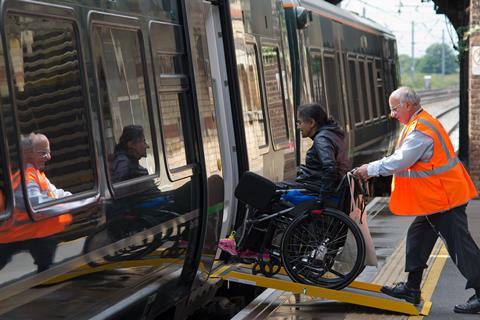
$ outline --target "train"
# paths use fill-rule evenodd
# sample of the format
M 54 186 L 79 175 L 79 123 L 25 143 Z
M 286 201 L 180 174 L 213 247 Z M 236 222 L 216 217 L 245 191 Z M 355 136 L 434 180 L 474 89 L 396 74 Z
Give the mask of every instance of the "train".
M 380 25 L 323 1 L 307 0 L 1 0 L 0 95 L 0 319 L 41 319 L 56 318 L 79 319 L 185 319 L 222 290 L 222 280 L 208 278 L 219 263 L 218 241 L 240 226 L 246 209 L 234 198 L 234 190 L 243 172 L 252 171 L 274 181 L 293 179 L 310 143 L 301 139 L 295 127 L 296 107 L 306 102 L 321 102 L 344 129 L 352 167 L 392 152 L 398 133 L 397 123 L 389 117 L 388 95 L 399 85 L 395 36 Z M 143 174 L 118 180 L 113 175 L 120 137 L 130 125 L 142 129 L 144 148 L 134 159 Z M 40 175 L 58 190 L 65 190 L 62 196 L 34 202 L 31 187 Z M 41 136 L 48 138 L 49 150 L 27 149 Z M 31 157 L 45 157 L 48 161 L 40 171 L 29 162 Z M 383 193 L 386 181 L 380 181 L 374 192 Z

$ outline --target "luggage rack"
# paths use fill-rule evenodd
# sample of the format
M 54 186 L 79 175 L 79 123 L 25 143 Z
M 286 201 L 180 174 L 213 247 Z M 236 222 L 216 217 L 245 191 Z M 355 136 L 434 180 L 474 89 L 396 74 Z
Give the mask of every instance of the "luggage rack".
M 332 300 L 388 311 L 400 313 L 412 316 L 424 316 L 428 315 L 432 305 L 431 301 L 422 301 L 418 306 L 411 303 L 385 295 L 380 292 L 382 285 L 358 281 L 354 281 L 347 287 L 341 290 L 328 289 L 316 286 L 293 282 L 282 268 L 278 274 L 272 277 L 267 277 L 263 275 L 252 275 L 252 269 L 253 265 L 239 264 L 232 264 L 219 267 L 209 278 L 219 278 L 228 281 L 249 285 L 291 292 L 294 294 L 302 294 L 312 297 Z

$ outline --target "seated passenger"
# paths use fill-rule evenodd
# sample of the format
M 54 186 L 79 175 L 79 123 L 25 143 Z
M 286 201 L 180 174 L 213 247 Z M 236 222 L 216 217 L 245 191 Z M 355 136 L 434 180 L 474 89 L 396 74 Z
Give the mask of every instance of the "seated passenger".
M 139 164 L 140 159 L 147 156 L 147 150 L 149 146 L 146 142 L 143 127 L 139 125 L 128 125 L 123 128 L 123 131 L 118 143 L 115 147 L 113 160 L 110 169 L 111 178 L 113 182 L 118 182 L 127 180 L 142 176 L 148 175 L 148 170 Z
M 36 221 L 32 221 L 26 211 L 24 199 L 20 181 L 20 173 L 17 171 L 12 174 L 12 187 L 16 204 L 11 218 L 0 227 L 0 269 L 6 265 L 14 254 L 23 251 L 29 251 L 33 258 L 39 273 L 49 268 L 53 262 L 57 245 L 57 241 L 50 236 L 63 232 L 66 226 L 72 222 L 72 216 L 68 213 Z M 31 204 L 35 205 L 71 195 L 71 193 L 55 187 L 48 179 L 43 171 L 45 167 L 45 163 L 51 159 L 49 140 L 44 134 L 30 134 L 21 136 L 21 147 L 25 163 L 24 173 L 28 196 Z
M 37 205 L 53 199 L 57 199 L 72 195 L 70 192 L 55 187 L 48 179 L 43 171 L 45 168 L 45 163 L 51 159 L 49 140 L 45 135 L 32 133 L 27 136 L 21 136 L 22 141 L 21 141 L 26 164 L 25 173 L 25 178 L 29 200 L 32 205 Z
M 330 197 L 335 191 L 339 183 L 348 170 L 350 165 L 347 157 L 347 150 L 344 140 L 344 132 L 333 118 L 329 117 L 322 106 L 316 103 L 303 105 L 298 108 L 297 119 L 297 126 L 303 138 L 309 138 L 313 141 L 313 145 L 306 153 L 305 164 L 300 165 L 297 171 L 297 176 L 294 182 L 287 181 L 277 184 L 281 187 L 286 186 L 292 188 L 301 188 L 308 189 L 319 194 L 320 199 L 324 200 Z
M 323 107 L 318 103 L 301 105 L 298 109 L 297 118 L 297 126 L 303 138 L 309 138 L 313 140 L 313 144 L 306 154 L 305 164 L 299 167 L 295 181 L 285 181 L 276 184 L 281 188 L 290 188 L 307 189 L 317 194 L 320 200 L 337 205 L 338 201 L 335 197 L 335 191 L 342 178 L 349 169 L 349 162 L 347 156 L 347 150 L 344 141 L 344 132 L 333 118 L 329 118 Z M 247 234 L 243 248 L 248 252 L 240 252 L 239 256 L 251 258 L 250 249 L 255 248 L 263 235 Z M 219 248 L 233 255 L 237 254 L 235 241 L 233 235 L 228 238 L 220 240 Z M 252 255 L 259 255 L 255 253 Z

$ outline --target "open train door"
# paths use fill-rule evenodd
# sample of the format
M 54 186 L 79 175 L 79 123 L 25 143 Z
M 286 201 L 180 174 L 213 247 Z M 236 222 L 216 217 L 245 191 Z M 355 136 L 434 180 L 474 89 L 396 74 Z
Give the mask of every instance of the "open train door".
M 233 128 L 233 120 L 228 79 L 222 26 L 220 17 L 221 11 L 225 9 L 225 6 L 217 1 L 210 1 L 205 10 L 205 18 L 211 75 L 212 79 L 212 85 L 218 129 L 222 162 L 224 183 L 224 197 L 225 203 L 221 233 L 221 237 L 225 237 L 231 225 L 233 224 L 237 201 L 234 195 L 234 190 L 238 182 L 238 166 L 236 150 L 235 135 Z
M 202 213 L 202 224 L 198 229 L 202 232 L 197 245 L 198 251 L 196 253 L 199 260 L 192 286 L 190 296 L 186 302 L 185 308 L 177 308 L 179 313 L 195 309 L 195 305 L 200 305 L 205 303 L 210 293 L 214 293 L 215 289 L 208 280 L 217 254 L 218 240 L 227 233 L 227 226 L 234 208 L 233 201 L 233 192 L 237 182 L 237 174 L 235 152 L 233 144 L 232 119 L 229 113 L 230 107 L 229 96 L 219 11 L 216 1 L 191 0 L 185 2 L 186 21 L 188 25 L 189 43 L 195 80 L 196 100 L 198 104 L 198 112 L 197 117 L 201 133 L 201 143 L 203 167 L 205 171 L 204 202 Z

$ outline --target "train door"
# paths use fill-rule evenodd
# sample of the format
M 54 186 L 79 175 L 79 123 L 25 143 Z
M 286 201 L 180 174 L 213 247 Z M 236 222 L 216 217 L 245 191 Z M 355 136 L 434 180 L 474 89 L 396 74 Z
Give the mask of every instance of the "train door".
M 190 297 L 189 304 L 197 299 L 201 299 L 203 294 L 202 290 L 208 285 L 207 280 L 214 261 L 221 230 L 225 203 L 224 198 L 224 174 L 221 147 L 221 141 L 217 105 L 213 80 L 211 70 L 211 58 L 209 44 L 207 38 L 207 28 L 209 24 L 208 18 L 212 19 L 210 11 L 211 7 L 210 3 L 198 0 L 185 2 L 186 22 L 188 26 L 189 45 L 191 54 L 195 86 L 196 100 L 198 107 L 197 119 L 201 134 L 201 142 L 203 169 L 205 173 L 205 183 L 202 191 L 204 203 L 202 213 L 201 226 L 202 234 L 197 245 L 200 260 Z
M 223 41 L 222 28 L 220 18 L 220 11 L 217 5 L 210 4 L 206 6 L 205 13 L 205 19 L 207 35 L 207 42 L 209 50 L 209 56 L 211 73 L 213 94 L 217 119 L 221 154 L 225 193 L 225 204 L 223 216 L 222 227 L 220 234 L 221 238 L 225 237 L 235 218 L 237 200 L 234 196 L 234 190 L 238 181 L 238 164 L 236 156 L 235 138 L 234 134 L 229 91 L 228 86 L 227 73 Z

